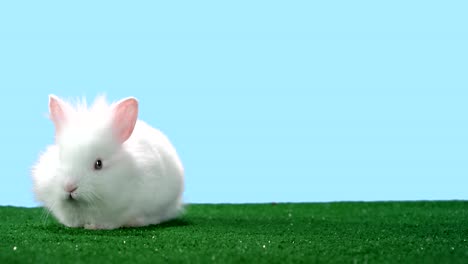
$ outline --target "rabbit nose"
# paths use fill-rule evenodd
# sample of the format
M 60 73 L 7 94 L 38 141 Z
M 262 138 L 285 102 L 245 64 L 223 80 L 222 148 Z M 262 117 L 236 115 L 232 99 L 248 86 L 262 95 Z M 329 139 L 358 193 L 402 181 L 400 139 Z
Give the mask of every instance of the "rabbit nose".
M 76 185 L 68 184 L 65 187 L 65 191 L 69 193 L 71 193 L 75 192 L 78 188 Z

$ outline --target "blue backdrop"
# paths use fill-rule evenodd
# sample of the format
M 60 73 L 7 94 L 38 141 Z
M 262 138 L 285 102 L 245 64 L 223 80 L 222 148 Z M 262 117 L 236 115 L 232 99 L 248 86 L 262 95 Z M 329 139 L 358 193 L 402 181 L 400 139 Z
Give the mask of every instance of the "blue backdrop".
M 60 1 L 10 1 L 0 3 L 0 41 L 1 137 L 3 144 L 1 154 L 0 205 L 36 206 L 31 191 L 30 168 L 46 145 L 53 142 L 53 125 L 47 118 L 49 92 L 68 98 L 85 96 L 90 100 L 104 91 L 111 101 L 133 95 L 140 100 L 141 118 L 164 131 L 177 147 L 186 168 L 186 202 L 264 202 L 362 200 L 468 199 L 468 187 L 468 21 L 466 1 L 164 1 L 158 2 L 82 1 L 71 3 Z

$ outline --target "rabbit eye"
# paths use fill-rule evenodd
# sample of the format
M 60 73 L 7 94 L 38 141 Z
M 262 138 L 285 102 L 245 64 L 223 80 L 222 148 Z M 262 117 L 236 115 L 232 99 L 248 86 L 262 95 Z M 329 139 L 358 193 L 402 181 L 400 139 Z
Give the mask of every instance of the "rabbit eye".
M 96 170 L 101 170 L 103 166 L 102 160 L 98 159 L 95 161 L 94 168 Z

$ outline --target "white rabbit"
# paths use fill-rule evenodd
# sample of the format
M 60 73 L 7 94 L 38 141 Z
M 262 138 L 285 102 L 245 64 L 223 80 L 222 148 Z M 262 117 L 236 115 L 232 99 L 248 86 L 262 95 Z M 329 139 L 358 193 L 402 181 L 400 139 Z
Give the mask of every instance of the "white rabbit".
M 55 126 L 55 144 L 47 148 L 33 168 L 32 175 L 35 197 L 63 224 L 69 227 L 83 227 L 89 229 L 112 229 L 122 227 L 134 227 L 160 223 L 178 216 L 182 209 L 182 196 L 184 188 L 184 170 L 176 151 L 165 135 L 138 119 L 138 101 L 134 98 L 127 98 L 109 106 L 103 97 L 98 97 L 91 108 L 87 108 L 86 102 L 74 106 L 50 94 L 49 99 L 50 117 Z

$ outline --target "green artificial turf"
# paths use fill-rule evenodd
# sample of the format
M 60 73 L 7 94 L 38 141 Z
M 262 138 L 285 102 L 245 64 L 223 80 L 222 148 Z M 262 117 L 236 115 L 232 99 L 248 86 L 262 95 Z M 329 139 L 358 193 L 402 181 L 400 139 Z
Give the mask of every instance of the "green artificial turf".
M 254 204 L 248 205 L 189 205 L 185 214 L 179 219 L 160 225 L 141 228 L 131 228 L 108 231 L 101 230 L 97 231 L 67 228 L 57 223 L 50 217 L 46 219 L 43 208 L 32 208 L 0 207 L 0 263 L 119 263 L 123 262 L 132 263 L 182 262 L 199 263 L 236 263 L 240 262 L 259 263 L 317 262 L 334 263 L 468 263 L 468 202 L 453 201 L 449 202 L 387 202 L 353 203 Z

